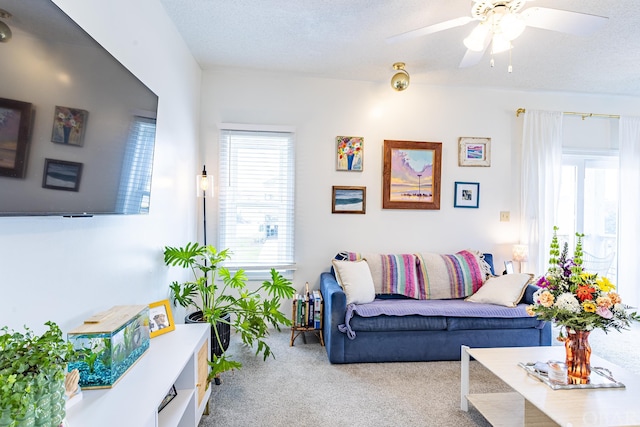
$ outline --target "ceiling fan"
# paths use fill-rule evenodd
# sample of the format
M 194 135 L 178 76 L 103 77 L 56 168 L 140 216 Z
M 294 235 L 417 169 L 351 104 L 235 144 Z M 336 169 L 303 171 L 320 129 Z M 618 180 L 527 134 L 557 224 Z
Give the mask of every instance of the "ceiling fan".
M 527 27 L 531 27 L 577 35 L 588 35 L 593 33 L 608 21 L 607 17 L 543 7 L 531 7 L 521 11 L 526 2 L 534 0 L 473 0 L 473 5 L 471 9 L 471 16 L 463 16 L 403 33 L 387 38 L 387 42 L 393 43 L 431 34 L 464 25 L 476 21 L 477 25 L 463 42 L 467 50 L 459 66 L 461 68 L 472 66 L 479 62 L 491 44 L 491 54 L 502 52 L 512 48 L 511 42 L 519 36 Z

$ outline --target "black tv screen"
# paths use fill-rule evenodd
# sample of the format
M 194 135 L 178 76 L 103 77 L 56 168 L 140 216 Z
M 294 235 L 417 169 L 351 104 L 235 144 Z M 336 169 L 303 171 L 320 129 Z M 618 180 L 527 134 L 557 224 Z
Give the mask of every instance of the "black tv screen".
M 0 0 L 0 8 L 6 12 L 0 19 L 0 40 L 0 91 L 0 216 L 131 214 L 143 214 L 149 212 L 158 97 L 50 0 Z

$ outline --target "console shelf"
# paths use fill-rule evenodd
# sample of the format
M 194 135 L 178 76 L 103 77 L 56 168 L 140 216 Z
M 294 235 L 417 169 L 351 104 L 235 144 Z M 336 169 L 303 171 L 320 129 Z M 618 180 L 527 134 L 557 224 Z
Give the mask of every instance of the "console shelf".
M 210 355 L 210 325 L 206 323 L 199 324 L 177 325 L 175 330 L 152 339 L 148 350 L 130 371 L 126 373 L 112 389 L 83 390 L 83 399 L 68 410 L 66 419 L 69 427 L 91 426 L 96 427 L 128 426 L 153 427 L 196 427 L 206 408 L 211 391 L 207 378 Z M 158 407 L 174 384 L 178 394 L 158 413 Z

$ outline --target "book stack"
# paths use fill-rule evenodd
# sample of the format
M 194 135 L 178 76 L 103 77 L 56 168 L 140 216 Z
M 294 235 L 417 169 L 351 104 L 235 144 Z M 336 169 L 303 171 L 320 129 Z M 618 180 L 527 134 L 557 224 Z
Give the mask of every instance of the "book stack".
M 308 282 L 305 286 L 306 290 L 303 294 L 296 293 L 293 300 L 293 326 L 298 328 L 321 329 L 322 296 L 319 290 L 310 291 Z

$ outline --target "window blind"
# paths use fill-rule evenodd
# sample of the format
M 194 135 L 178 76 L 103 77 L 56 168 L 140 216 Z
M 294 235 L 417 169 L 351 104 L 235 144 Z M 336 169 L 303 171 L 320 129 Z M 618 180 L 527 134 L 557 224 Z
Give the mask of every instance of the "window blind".
M 152 170 L 155 138 L 156 122 L 154 118 L 135 116 L 133 122 L 124 156 L 121 180 L 117 198 L 117 212 L 125 214 L 149 213 Z
M 253 131 L 237 130 L 222 130 L 220 139 L 219 172 L 219 249 L 229 248 L 233 254 L 225 265 L 231 268 L 242 268 L 248 270 L 267 270 L 273 267 L 282 271 L 292 270 L 294 265 L 294 195 L 295 161 L 294 134 L 290 132 Z

